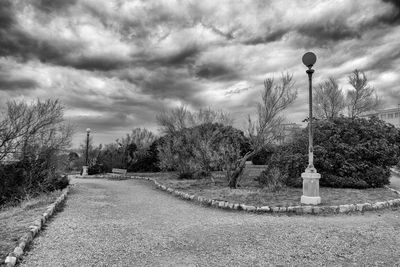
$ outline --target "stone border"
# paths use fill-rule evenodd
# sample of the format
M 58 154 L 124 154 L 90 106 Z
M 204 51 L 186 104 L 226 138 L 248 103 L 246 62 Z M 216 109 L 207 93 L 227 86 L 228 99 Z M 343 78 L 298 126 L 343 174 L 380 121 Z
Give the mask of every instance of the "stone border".
M 58 208 L 63 205 L 66 199 L 68 193 L 70 189 L 71 185 L 70 185 L 63 189 L 61 194 L 54 203 L 50 204 L 45 212 L 36 220 L 29 227 L 29 231 L 22 236 L 19 240 L 19 245 L 12 251 L 14 252 L 9 253 L 5 260 L 6 267 L 16 266 L 17 261 L 21 259 L 25 249 L 26 249 L 33 240 L 38 233 L 43 227 L 48 220 L 56 213 Z
M 242 210 L 247 212 L 260 213 L 287 214 L 298 214 L 296 215 L 309 214 L 317 215 L 320 214 L 347 214 L 355 212 L 361 212 L 379 210 L 394 207 L 400 207 L 400 198 L 392 200 L 373 203 L 351 204 L 332 206 L 291 206 L 287 207 L 269 206 L 265 206 L 259 207 L 248 205 L 241 203 L 232 203 L 225 201 L 220 201 L 193 195 L 173 189 L 161 184 L 153 178 L 137 176 L 130 176 L 131 179 L 139 179 L 152 181 L 156 186 L 158 188 L 172 194 L 177 197 L 187 200 L 194 201 L 207 206 L 230 210 Z M 400 195 L 400 192 L 387 186 L 384 187 Z

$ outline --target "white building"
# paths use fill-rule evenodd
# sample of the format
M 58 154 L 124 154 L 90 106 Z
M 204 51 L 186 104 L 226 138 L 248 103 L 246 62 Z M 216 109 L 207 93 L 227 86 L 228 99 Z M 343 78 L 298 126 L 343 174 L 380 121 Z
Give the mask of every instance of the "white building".
M 361 116 L 364 117 L 369 117 L 376 116 L 380 119 L 395 126 L 396 127 L 400 128 L 400 104 L 398 108 L 394 108 L 379 110 L 373 113 L 371 113 Z

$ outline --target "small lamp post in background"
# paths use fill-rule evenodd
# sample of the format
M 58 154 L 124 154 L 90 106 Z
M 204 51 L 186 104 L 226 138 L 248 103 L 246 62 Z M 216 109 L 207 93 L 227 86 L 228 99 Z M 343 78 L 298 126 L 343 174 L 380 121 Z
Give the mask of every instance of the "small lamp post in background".
M 303 64 L 309 68 L 306 72 L 308 74 L 309 82 L 309 118 L 308 122 L 309 136 L 309 163 L 304 173 L 300 174 L 303 179 L 303 194 L 301 197 L 301 204 L 308 204 L 317 205 L 321 203 L 321 199 L 319 195 L 319 180 L 321 177 L 321 175 L 317 173 L 313 163 L 313 129 L 312 98 L 312 74 L 315 72 L 312 68 L 316 61 L 316 56 L 313 52 L 308 52 L 303 55 L 302 60 Z
M 86 129 L 87 134 L 86 145 L 86 151 L 85 166 L 83 166 L 83 169 L 82 176 L 84 176 L 88 175 L 89 159 L 89 137 L 91 129 L 89 128 Z
M 399 119 L 399 123 L 398 127 L 400 128 L 400 102 L 398 105 L 398 114 L 397 114 Z

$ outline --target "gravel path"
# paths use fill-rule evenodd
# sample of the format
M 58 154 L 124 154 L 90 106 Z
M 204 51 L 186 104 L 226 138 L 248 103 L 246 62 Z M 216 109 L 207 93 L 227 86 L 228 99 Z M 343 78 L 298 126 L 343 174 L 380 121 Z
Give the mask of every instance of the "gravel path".
M 35 239 L 32 249 L 25 256 L 21 266 L 265 266 L 269 264 L 314 266 L 329 265 L 359 265 L 400 266 L 400 210 L 375 212 L 358 215 L 318 217 L 312 216 L 261 215 L 227 211 L 209 208 L 178 199 L 164 192 L 157 190 L 150 182 L 134 180 L 116 181 L 96 179 L 74 180 L 77 184 L 71 191 L 64 210 L 52 220 L 46 230 Z

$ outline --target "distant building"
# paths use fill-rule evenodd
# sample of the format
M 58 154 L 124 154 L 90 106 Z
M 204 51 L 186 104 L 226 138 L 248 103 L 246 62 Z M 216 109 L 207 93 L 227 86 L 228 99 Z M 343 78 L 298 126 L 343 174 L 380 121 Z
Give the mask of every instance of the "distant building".
M 383 109 L 360 116 L 363 117 L 369 117 L 376 116 L 380 119 L 395 126 L 396 127 L 400 128 L 400 107 L 397 108 Z

